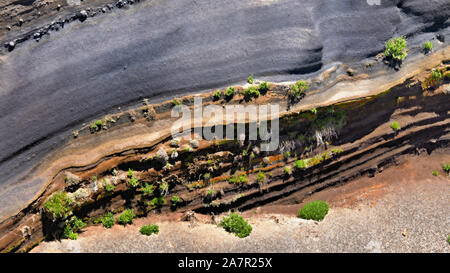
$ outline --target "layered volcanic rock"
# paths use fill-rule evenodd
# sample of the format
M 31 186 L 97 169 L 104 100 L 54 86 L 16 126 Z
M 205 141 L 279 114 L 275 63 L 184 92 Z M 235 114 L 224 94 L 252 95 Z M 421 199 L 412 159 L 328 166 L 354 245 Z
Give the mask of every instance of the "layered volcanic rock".
M 242 84 L 251 73 L 259 80 L 274 82 L 289 82 L 276 90 L 278 95 L 293 81 L 300 79 L 312 79 L 311 87 L 304 100 L 288 109 L 297 111 L 379 93 L 401 83 L 422 71 L 429 69 L 449 60 L 449 29 L 450 3 L 446 0 L 428 2 L 418 1 L 307 0 L 251 1 L 168 0 L 162 1 L 92 1 L 88 3 L 73 1 L 49 1 L 45 8 L 37 1 L 7 1 L 1 6 L 0 17 L 5 28 L 0 31 L 2 48 L 0 61 L 0 220 L 9 219 L 45 192 L 49 193 L 62 185 L 51 183 L 61 170 L 74 167 L 88 168 L 107 157 L 122 156 L 121 152 L 134 151 L 133 142 L 148 150 L 168 135 L 153 136 L 146 143 L 137 141 L 128 131 L 129 141 L 106 147 L 101 146 L 101 140 L 107 142 L 125 135 L 124 117 L 117 123 L 121 128 L 105 136 L 81 135 L 79 139 L 73 139 L 72 134 L 94 119 L 135 107 L 144 98 L 149 98 L 154 104 L 193 92 L 205 92 L 235 84 Z M 381 56 L 387 39 L 404 35 L 407 39 L 409 52 L 402 66 L 391 67 L 384 63 Z M 422 49 L 424 41 L 433 41 L 434 51 L 425 55 Z M 149 128 L 137 121 L 132 127 L 137 136 Z M 166 124 L 155 122 L 150 125 L 151 130 L 164 132 Z M 94 151 L 95 143 L 99 147 L 94 158 L 89 158 L 80 151 Z M 130 121 L 142 119 L 141 113 L 128 112 Z M 434 131 L 439 135 L 448 133 L 441 125 L 436 125 Z M 155 109 L 159 119 L 168 109 L 167 103 L 164 109 Z M 421 142 L 429 140 L 418 133 L 415 140 Z M 444 104 L 439 108 L 442 113 L 449 109 Z M 273 100 L 281 103 L 280 96 L 273 96 Z M 299 189 L 294 184 L 292 191 Z

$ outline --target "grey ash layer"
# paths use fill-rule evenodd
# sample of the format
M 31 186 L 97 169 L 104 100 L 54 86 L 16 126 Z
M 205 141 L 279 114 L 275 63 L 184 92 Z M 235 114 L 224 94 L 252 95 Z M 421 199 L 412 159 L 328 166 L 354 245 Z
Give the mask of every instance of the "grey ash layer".
M 43 156 L 60 144 L 67 135 L 83 123 L 111 111 L 120 105 L 131 104 L 145 97 L 169 97 L 177 93 L 197 91 L 224 86 L 241 82 L 251 73 L 272 81 L 300 79 L 302 75 L 318 72 L 336 62 L 357 62 L 373 56 L 382 51 L 386 40 L 394 36 L 408 35 L 409 41 L 418 45 L 441 34 L 441 40 L 449 33 L 450 4 L 448 0 L 425 1 L 421 0 L 401 1 L 381 0 L 381 5 L 369 5 L 365 0 L 304 0 L 256 1 L 228 0 L 221 1 L 199 0 L 165 0 L 161 1 L 146 1 L 130 6 L 126 9 L 114 9 L 106 15 L 92 17 L 82 21 L 72 20 L 61 29 L 43 37 L 37 43 L 30 39 L 6 54 L 0 64 L 0 163 L 1 207 L 19 206 L 30 199 L 44 181 L 38 181 L 25 192 L 17 182 L 19 172 L 35 166 Z M 0 217 L 6 212 L 0 209 Z

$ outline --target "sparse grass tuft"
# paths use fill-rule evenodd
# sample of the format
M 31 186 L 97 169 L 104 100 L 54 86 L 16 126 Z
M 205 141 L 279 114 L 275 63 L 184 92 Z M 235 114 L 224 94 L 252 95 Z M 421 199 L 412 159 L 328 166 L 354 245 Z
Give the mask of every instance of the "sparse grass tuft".
M 433 176 L 438 176 L 439 174 L 440 173 L 436 170 L 432 172 Z
M 254 80 L 253 75 L 250 75 L 247 80 L 247 81 L 249 84 L 253 84 L 254 82 Z
M 425 52 L 428 52 L 432 50 L 433 49 L 433 45 L 431 41 L 428 41 L 424 43 L 424 48 Z
M 294 165 L 296 169 L 303 169 L 307 168 L 307 164 L 305 160 L 299 160 L 295 161 Z
M 45 209 L 50 213 L 54 219 L 62 218 L 66 218 L 72 214 L 72 209 L 71 205 L 74 201 L 64 192 L 58 192 L 51 195 L 44 205 Z

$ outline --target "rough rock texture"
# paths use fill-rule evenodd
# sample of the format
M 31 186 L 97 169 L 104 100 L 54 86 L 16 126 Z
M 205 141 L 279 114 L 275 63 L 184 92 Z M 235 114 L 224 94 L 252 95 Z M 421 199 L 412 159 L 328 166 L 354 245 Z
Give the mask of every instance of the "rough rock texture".
M 60 142 L 63 132 L 119 105 L 134 102 L 143 97 L 204 89 L 237 82 L 253 73 L 258 76 L 269 76 L 273 79 L 286 79 L 293 74 L 314 72 L 334 62 L 357 61 L 376 54 L 382 50 L 385 41 L 392 36 L 407 35 L 411 37 L 410 43 L 422 44 L 424 39 L 433 39 L 437 32 L 448 35 L 449 1 L 443 0 L 426 3 L 422 1 L 381 1 L 381 5 L 370 5 L 365 1 L 356 0 L 336 1 L 314 0 L 246 1 L 171 0 L 144 2 L 130 7 L 127 11 L 122 10 L 88 19 L 84 22 L 74 21 L 37 42 L 31 40 L 21 44 L 1 58 L 0 92 L 0 157 L 1 185 L 12 179 L 19 165 L 23 171 L 42 155 Z M 12 31 L 3 37 L 3 44 L 15 39 L 16 32 Z

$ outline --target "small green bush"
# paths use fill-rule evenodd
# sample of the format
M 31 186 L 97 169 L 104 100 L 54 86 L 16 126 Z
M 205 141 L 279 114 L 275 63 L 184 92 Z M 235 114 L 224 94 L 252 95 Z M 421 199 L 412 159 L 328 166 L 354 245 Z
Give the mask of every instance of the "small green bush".
M 214 96 L 214 100 L 219 100 L 221 96 L 221 91 L 215 91 L 213 95 Z
M 263 82 L 261 82 L 258 89 L 259 89 L 260 92 L 264 93 L 268 91 L 269 89 L 269 84 L 265 81 Z
M 307 165 L 305 160 L 296 160 L 294 164 L 295 168 L 298 169 L 304 169 L 308 166 Z
M 231 213 L 229 217 L 224 217 L 222 221 L 219 224 L 220 227 L 222 227 L 228 232 L 234 233 L 237 237 L 242 238 L 249 236 L 252 230 L 252 226 L 239 215 L 236 213 Z
M 324 218 L 328 212 L 329 207 L 327 203 L 319 200 L 317 201 L 310 202 L 306 204 L 299 210 L 298 215 L 300 218 L 304 219 L 320 221 L 324 219 Z
M 74 201 L 64 192 L 58 192 L 51 195 L 44 205 L 45 209 L 51 214 L 53 218 L 66 218 L 72 214 L 72 209 L 71 205 Z
M 264 180 L 266 177 L 265 173 L 264 172 L 260 170 L 257 175 L 257 182 L 260 184 L 262 184 Z
M 228 182 L 232 184 L 243 184 L 248 182 L 248 179 L 246 174 L 244 173 L 240 174 L 237 174 L 233 177 L 228 179 Z
M 235 89 L 232 87 L 228 87 L 230 88 L 227 88 L 225 92 L 225 97 L 226 95 L 227 99 L 231 99 L 234 95 L 235 93 Z
M 159 207 L 165 204 L 166 202 L 165 198 L 163 197 L 156 197 L 151 200 L 151 205 L 154 207 Z
M 395 131 L 396 131 L 400 130 L 400 126 L 398 122 L 395 121 L 391 123 L 391 128 Z
M 141 187 L 141 192 L 142 190 L 143 194 L 149 196 L 153 194 L 155 188 L 153 184 L 150 184 L 146 183 L 144 184 L 146 185 Z
M 249 84 L 253 84 L 254 82 L 254 80 L 253 75 L 250 75 L 247 80 L 247 81 Z
M 255 98 L 259 97 L 260 93 L 258 90 L 259 89 L 255 86 L 250 86 L 242 92 L 243 96 L 249 99 L 251 98 Z
M 449 173 L 450 171 L 450 164 L 443 164 L 443 170 L 447 173 Z
M 173 106 L 177 106 L 182 104 L 182 102 L 178 99 L 175 98 L 175 100 L 174 98 L 172 102 Z
M 113 192 L 115 190 L 115 186 L 113 184 L 109 183 L 108 182 L 105 186 L 105 190 L 108 192 Z
M 397 37 L 399 38 L 391 39 L 385 43 L 385 56 L 389 58 L 391 58 L 396 61 L 403 61 L 407 54 L 407 48 L 406 50 L 407 43 L 405 38 L 403 37 Z
M 134 219 L 135 215 L 133 211 L 134 210 L 128 209 L 123 212 L 123 213 L 119 215 L 117 221 L 118 223 L 123 225 L 132 224 Z
M 175 196 L 177 195 L 173 196 L 171 201 L 173 206 L 176 206 L 177 204 L 180 200 L 179 196 Z
M 66 221 L 63 232 L 63 237 L 68 239 L 75 240 L 78 238 L 78 232 L 82 229 L 88 225 L 85 223 L 80 219 L 75 216 L 73 216 L 70 220 Z
M 110 228 L 114 225 L 115 221 L 114 216 L 114 214 L 110 212 L 109 212 L 101 218 L 100 221 L 103 225 L 104 227 L 109 229 Z
M 291 87 L 290 91 L 290 96 L 294 97 L 295 98 L 299 98 L 304 94 L 307 89 L 309 89 L 309 85 L 304 81 L 298 81 L 293 85 Z
M 289 166 L 285 166 L 284 169 L 284 173 L 287 175 L 291 175 L 292 171 L 291 167 Z
M 439 174 L 439 172 L 435 170 L 435 171 L 432 172 L 433 176 L 438 176 Z
M 140 228 L 140 233 L 144 235 L 149 236 L 153 234 L 158 234 L 159 232 L 159 226 L 157 225 L 151 224 L 149 225 L 145 225 Z
M 103 121 L 101 120 L 97 120 L 95 123 L 96 126 L 98 127 L 102 127 L 103 123 Z
M 433 45 L 431 41 L 428 41 L 424 43 L 424 50 L 427 52 L 431 51 L 433 49 Z

